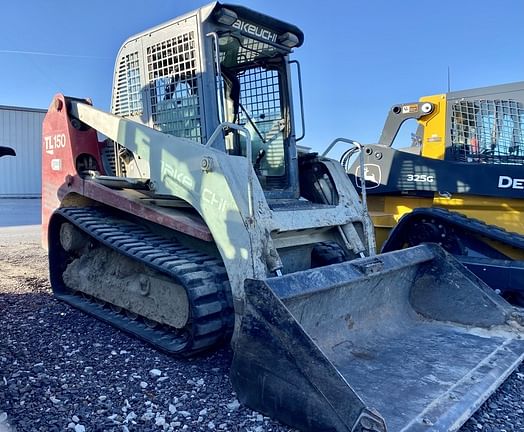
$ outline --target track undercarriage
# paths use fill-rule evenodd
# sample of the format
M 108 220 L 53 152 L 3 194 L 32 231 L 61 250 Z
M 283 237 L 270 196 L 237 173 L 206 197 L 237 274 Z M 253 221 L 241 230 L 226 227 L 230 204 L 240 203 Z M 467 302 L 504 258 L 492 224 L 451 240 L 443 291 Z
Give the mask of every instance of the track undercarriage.
M 427 242 L 437 243 L 458 259 L 461 263 L 491 286 L 496 288 L 510 302 L 524 307 L 524 261 L 514 259 L 512 255 L 521 254 L 524 249 L 524 236 L 485 223 L 480 220 L 469 218 L 459 213 L 439 208 L 418 208 L 404 216 L 383 246 L 382 251 L 386 252 Z
M 167 239 L 143 227 L 105 210 L 90 208 L 63 208 L 56 213 L 50 225 L 50 241 L 59 247 L 51 248 L 50 269 L 54 292 L 56 296 L 89 313 L 145 340 L 163 350 L 175 354 L 188 355 L 204 350 L 229 339 L 233 328 L 233 312 L 227 274 L 220 260 L 182 245 L 172 239 Z

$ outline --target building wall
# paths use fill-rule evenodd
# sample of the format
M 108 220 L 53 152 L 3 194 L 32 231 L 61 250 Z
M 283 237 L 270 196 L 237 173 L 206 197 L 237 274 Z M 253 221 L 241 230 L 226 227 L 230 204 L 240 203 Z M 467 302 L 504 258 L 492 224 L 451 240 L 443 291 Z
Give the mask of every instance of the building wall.
M 14 148 L 17 154 L 15 157 L 7 156 L 0 158 L 0 197 L 41 197 L 41 144 L 42 124 L 45 114 L 45 110 L 16 107 L 0 106 L 0 146 L 6 146 Z

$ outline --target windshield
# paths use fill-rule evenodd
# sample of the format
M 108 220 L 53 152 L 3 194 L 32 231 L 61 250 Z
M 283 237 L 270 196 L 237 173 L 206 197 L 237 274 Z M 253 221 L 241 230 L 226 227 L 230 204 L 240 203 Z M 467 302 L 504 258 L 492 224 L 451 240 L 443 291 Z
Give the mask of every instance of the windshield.
M 225 121 L 241 124 L 249 130 L 252 142 L 253 158 L 252 162 L 259 177 L 265 177 L 264 182 L 271 181 L 271 177 L 282 177 L 286 172 L 284 141 L 288 132 L 285 107 L 284 62 L 283 54 L 276 47 L 239 35 L 227 34 L 219 37 L 221 76 L 219 80 L 219 92 L 223 89 Z M 240 134 L 232 133 L 226 137 L 227 150 L 232 154 L 246 155 L 245 140 Z

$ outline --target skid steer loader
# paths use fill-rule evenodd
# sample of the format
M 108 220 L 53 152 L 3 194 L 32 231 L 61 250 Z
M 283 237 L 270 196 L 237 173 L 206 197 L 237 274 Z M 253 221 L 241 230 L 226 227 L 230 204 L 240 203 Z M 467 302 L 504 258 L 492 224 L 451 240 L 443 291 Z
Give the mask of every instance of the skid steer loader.
M 231 340 L 234 353 L 230 379 L 241 403 L 304 431 L 409 431 L 456 430 L 524 359 L 523 317 L 438 246 L 429 244 L 376 256 L 373 228 L 364 206 L 339 162 L 311 154 L 297 156 L 291 85 L 292 68 L 299 74 L 298 64 L 288 58 L 292 49 L 303 44 L 303 34 L 297 27 L 240 6 L 212 4 L 129 38 L 120 49 L 115 67 L 112 114 L 95 109 L 89 100 L 55 95 L 43 124 L 43 241 L 48 247 L 51 284 L 56 297 L 169 353 L 186 357 Z
M 378 144 L 364 146 L 364 175 L 369 208 L 376 229 L 378 245 L 384 252 L 428 242 L 438 243 L 492 287 L 513 303 L 524 307 L 524 82 L 514 83 L 424 97 L 417 102 L 394 105 L 390 110 Z M 403 123 L 414 118 L 420 124 L 410 146 L 398 149 L 391 147 Z M 348 151 L 341 158 L 355 186 L 361 187 L 359 163 L 353 162 Z

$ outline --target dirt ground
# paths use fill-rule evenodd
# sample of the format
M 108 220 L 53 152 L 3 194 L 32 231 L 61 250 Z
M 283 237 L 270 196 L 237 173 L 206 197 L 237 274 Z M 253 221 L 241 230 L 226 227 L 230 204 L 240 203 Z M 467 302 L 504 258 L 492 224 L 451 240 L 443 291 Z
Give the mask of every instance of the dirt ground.
M 218 430 L 238 432 L 292 432 L 289 428 L 239 404 L 230 382 L 229 375 L 232 353 L 229 346 L 222 346 L 216 351 L 193 358 L 177 359 L 161 353 L 147 345 L 55 299 L 52 295 L 47 268 L 47 254 L 40 245 L 38 226 L 0 228 L 0 432 L 43 431 L 41 432 L 72 430 L 76 432 L 109 431 L 187 431 Z
M 228 378 L 231 350 L 225 347 L 210 355 L 187 361 L 176 361 L 90 317 L 79 312 L 53 298 L 48 278 L 46 253 L 40 245 L 38 226 L 0 228 L 0 432 L 5 431 L 8 424 L 17 431 L 59 431 L 69 429 L 77 431 L 208 430 L 251 431 L 292 431 L 286 427 L 238 404 Z M 522 365 L 462 428 L 461 432 L 524 431 L 524 369 Z M 160 369 L 162 376 L 153 380 L 149 377 L 151 368 Z

